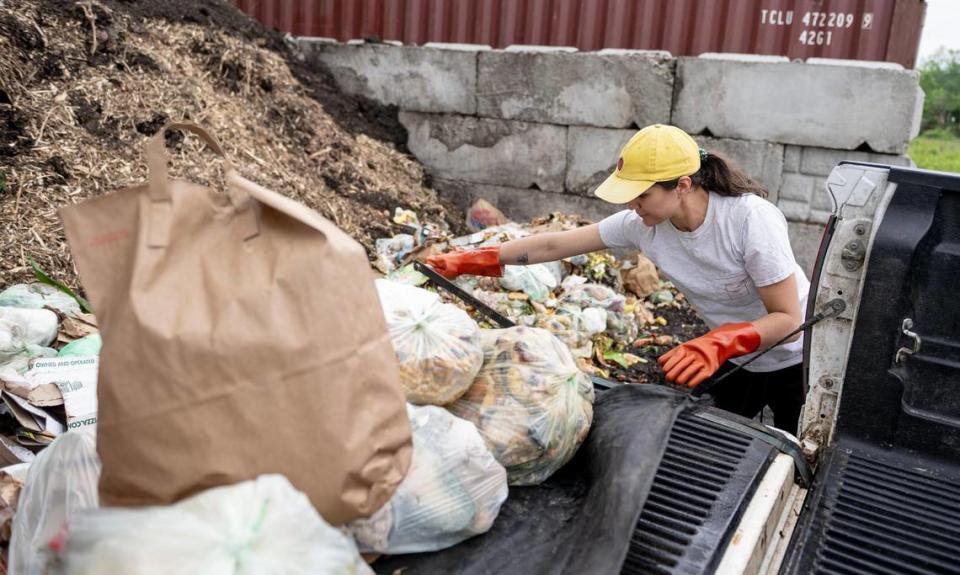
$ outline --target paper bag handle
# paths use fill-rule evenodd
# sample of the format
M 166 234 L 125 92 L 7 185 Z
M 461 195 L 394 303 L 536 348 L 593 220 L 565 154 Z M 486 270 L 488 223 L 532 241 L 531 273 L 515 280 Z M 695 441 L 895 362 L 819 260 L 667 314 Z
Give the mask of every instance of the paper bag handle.
M 204 129 L 195 123 L 185 121 L 181 122 L 169 122 L 160 129 L 148 142 L 146 148 L 146 156 L 148 165 L 149 193 L 152 202 L 167 202 L 171 201 L 167 182 L 168 178 L 167 165 L 168 156 L 166 152 L 164 136 L 168 130 L 173 129 L 191 132 L 198 136 L 217 154 L 223 158 L 225 173 L 230 173 L 234 169 L 227 155 L 218 141 Z
M 184 121 L 180 122 L 167 122 L 146 144 L 146 156 L 148 167 L 148 190 L 150 201 L 150 210 L 148 228 L 148 246 L 160 248 L 168 244 L 172 213 L 172 200 L 168 185 L 167 158 L 164 135 L 170 129 L 188 131 L 200 137 L 211 149 L 223 159 L 225 180 L 229 183 L 235 170 L 227 155 L 217 139 L 201 127 L 193 122 Z M 246 227 L 244 234 L 244 239 L 250 239 L 259 235 L 259 220 L 256 209 L 252 206 L 253 201 L 248 194 L 241 191 L 242 197 L 237 199 L 231 192 L 231 200 L 237 211 L 242 213 Z

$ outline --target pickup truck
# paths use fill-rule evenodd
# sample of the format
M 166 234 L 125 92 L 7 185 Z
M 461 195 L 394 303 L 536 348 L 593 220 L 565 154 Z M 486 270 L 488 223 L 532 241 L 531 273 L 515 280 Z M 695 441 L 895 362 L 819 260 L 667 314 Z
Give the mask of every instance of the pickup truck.
M 675 418 L 633 533 L 619 534 L 630 542 L 619 572 L 633 574 L 757 573 L 761 574 L 856 573 L 960 573 L 960 295 L 960 175 L 844 161 L 833 170 L 826 184 L 836 208 L 825 229 L 812 274 L 808 304 L 804 356 L 807 399 L 797 430 L 778 430 L 698 402 L 687 404 Z M 384 558 L 373 566 L 380 573 L 441 573 L 428 555 Z M 597 382 L 598 394 L 611 393 L 610 383 Z M 520 521 L 538 521 L 535 509 Z

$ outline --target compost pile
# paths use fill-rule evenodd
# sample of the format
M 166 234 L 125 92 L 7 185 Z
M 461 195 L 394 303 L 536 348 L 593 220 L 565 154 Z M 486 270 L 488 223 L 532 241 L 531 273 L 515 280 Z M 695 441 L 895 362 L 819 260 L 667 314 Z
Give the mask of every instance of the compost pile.
M 219 138 L 242 175 L 315 208 L 373 252 L 374 239 L 396 232 L 389 218 L 396 206 L 411 209 L 429 221 L 457 225 L 453 212 L 447 210 L 425 180 L 424 168 L 404 150 L 405 133 L 392 110 L 340 93 L 327 73 L 306 64 L 294 43 L 263 27 L 221 0 L 155 2 L 108 0 L 81 1 L 21 0 L 0 2 L 0 286 L 32 278 L 31 257 L 49 274 L 75 287 L 76 275 L 56 211 L 63 204 L 78 202 L 146 179 L 143 145 L 168 120 L 190 119 L 207 127 Z M 221 182 L 220 163 L 197 139 L 168 133 L 172 174 L 214 184 Z

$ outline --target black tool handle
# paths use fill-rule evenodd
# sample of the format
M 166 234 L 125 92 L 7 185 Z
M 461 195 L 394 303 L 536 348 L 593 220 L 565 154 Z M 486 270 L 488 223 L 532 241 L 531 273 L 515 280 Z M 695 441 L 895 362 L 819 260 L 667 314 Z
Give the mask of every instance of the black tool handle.
M 474 307 L 494 323 L 503 328 L 516 327 L 516 323 L 494 310 L 465 291 L 427 265 L 419 261 L 414 261 L 414 266 L 416 270 L 425 275 L 437 286 L 451 293 L 469 305 Z

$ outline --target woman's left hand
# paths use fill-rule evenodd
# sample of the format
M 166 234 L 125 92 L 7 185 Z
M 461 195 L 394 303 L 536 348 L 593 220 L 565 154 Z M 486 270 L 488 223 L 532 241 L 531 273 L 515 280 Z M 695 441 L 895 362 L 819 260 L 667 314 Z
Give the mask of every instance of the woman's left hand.
M 658 362 L 665 373 L 667 381 L 693 388 L 714 374 L 726 360 L 756 351 L 761 343 L 761 336 L 752 323 L 724 324 L 704 335 L 679 345 L 659 357 Z

